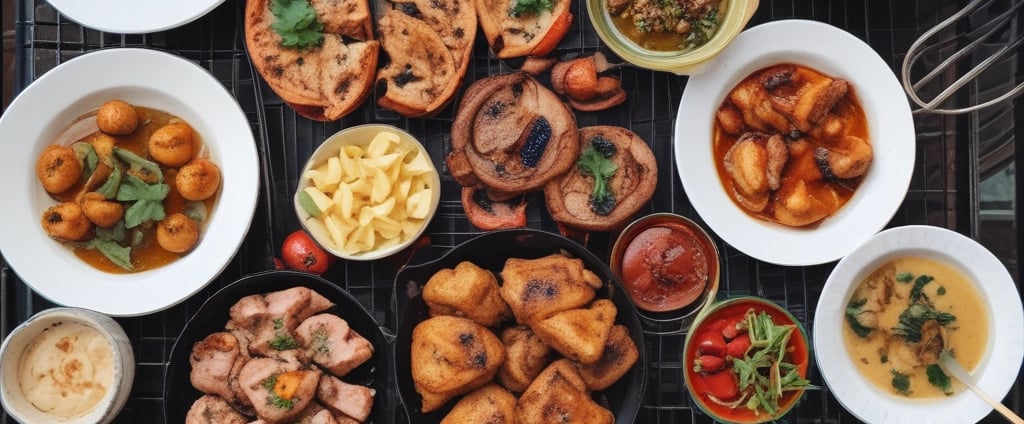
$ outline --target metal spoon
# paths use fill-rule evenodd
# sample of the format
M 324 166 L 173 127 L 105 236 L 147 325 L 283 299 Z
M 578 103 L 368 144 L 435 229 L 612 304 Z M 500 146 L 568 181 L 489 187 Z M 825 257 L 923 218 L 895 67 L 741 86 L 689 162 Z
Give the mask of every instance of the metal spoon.
M 949 353 L 949 351 L 944 349 L 940 355 L 939 365 L 954 377 L 962 382 L 996 410 L 1011 422 L 1017 424 L 1024 424 L 1024 420 L 1004 405 L 990 397 L 986 392 L 976 386 L 970 375 Z

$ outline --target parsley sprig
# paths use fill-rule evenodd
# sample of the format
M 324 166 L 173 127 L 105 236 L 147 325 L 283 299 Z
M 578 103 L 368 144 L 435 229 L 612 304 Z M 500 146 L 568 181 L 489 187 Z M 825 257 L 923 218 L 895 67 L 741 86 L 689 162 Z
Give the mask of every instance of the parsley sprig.
M 515 2 L 509 13 L 513 17 L 519 17 L 530 14 L 539 14 L 546 10 L 549 11 L 553 10 L 554 4 L 552 0 L 515 0 Z
M 276 19 L 270 26 L 282 39 L 282 46 L 301 49 L 319 46 L 323 39 L 323 25 L 317 18 L 316 12 L 308 0 L 271 0 L 270 9 Z
M 607 183 L 617 170 L 617 165 L 609 158 L 614 155 L 614 146 L 611 150 L 600 148 L 602 141 L 595 138 L 583 151 L 577 162 L 578 169 L 584 175 L 594 177 L 594 188 L 590 198 L 591 209 L 598 215 L 607 216 L 615 208 L 616 200 Z

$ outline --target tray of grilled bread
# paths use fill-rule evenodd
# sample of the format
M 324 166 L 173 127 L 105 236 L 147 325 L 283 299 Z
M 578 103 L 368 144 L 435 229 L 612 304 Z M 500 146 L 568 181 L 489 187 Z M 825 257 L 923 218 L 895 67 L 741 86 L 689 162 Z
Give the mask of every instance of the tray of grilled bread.
M 1021 136 L 1019 99 L 955 118 L 913 110 L 901 86 L 900 64 L 916 37 L 957 11 L 958 3 L 940 0 L 834 3 L 762 0 L 188 0 L 189 17 L 171 25 L 113 33 L 97 13 L 73 13 L 43 0 L 15 0 L 14 90 L 0 117 L 0 141 L 21 164 L 1 172 L 19 209 L 5 224 L 0 249 L 1 422 L 319 423 L 588 422 L 872 422 L 863 400 L 882 402 L 890 422 L 911 422 L 923 396 L 961 421 L 993 420 L 999 415 L 943 370 L 920 334 L 942 332 L 942 349 L 972 368 L 980 385 L 1014 409 L 1020 406 L 1020 343 L 991 323 L 1021 319 L 1015 229 L 1019 215 L 1001 213 L 1016 182 L 1013 135 Z M 962 342 L 967 322 L 946 306 L 946 268 L 983 294 L 1006 293 L 996 307 L 980 301 L 983 346 L 973 358 Z M 978 248 L 971 263 L 941 248 L 903 249 L 900 237 L 913 229 Z M 894 264 L 889 281 L 903 315 L 860 295 Z M 876 360 L 859 343 L 883 343 L 884 377 L 869 377 L 862 365 Z M 108 318 L 102 325 L 49 317 L 61 306 Z M 977 78 L 977 92 L 1024 79 L 1016 70 Z M 978 22 L 1017 10 L 994 0 L 971 12 Z M 74 342 L 47 346 L 40 323 L 74 335 Z M 846 347 L 817 346 L 820 332 L 838 332 Z M 88 367 L 63 379 L 45 376 L 70 362 Z M 103 0 L 92 6 L 114 16 L 126 6 Z M 996 47 L 1014 36 L 1000 32 L 986 39 Z M 920 53 L 919 61 L 941 60 L 938 48 Z M 74 387 L 73 401 L 56 402 L 62 388 Z M 932 90 L 953 75 L 929 75 Z M 901 317 L 896 328 L 878 324 L 888 315 Z M 909 352 L 888 352 L 905 341 Z

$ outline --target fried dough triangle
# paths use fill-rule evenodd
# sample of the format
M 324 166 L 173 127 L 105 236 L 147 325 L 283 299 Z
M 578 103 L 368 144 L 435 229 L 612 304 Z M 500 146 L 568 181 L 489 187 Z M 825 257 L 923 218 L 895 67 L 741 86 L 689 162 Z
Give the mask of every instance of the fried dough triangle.
M 532 327 L 540 339 L 567 358 L 586 364 L 593 363 L 600 359 L 616 316 L 617 310 L 611 300 L 601 299 L 594 302 L 586 309 L 575 309 L 558 313 L 552 317 L 539 322 Z
M 545 423 L 578 423 L 595 424 L 612 423 L 616 420 L 611 412 L 595 403 L 588 394 L 584 382 L 569 360 L 562 359 L 552 363 L 539 375 L 519 399 L 516 408 L 516 423 L 522 424 Z
M 638 349 L 626 328 L 621 325 L 615 325 L 610 332 L 602 354 L 598 360 L 590 364 L 575 364 L 588 389 L 595 391 L 603 390 L 611 386 L 630 370 L 637 361 L 639 357 Z
M 429 412 L 437 409 L 453 397 L 466 393 L 491 381 L 505 358 L 505 352 L 502 343 L 492 332 L 469 319 L 450 316 L 438 316 L 426 320 L 418 324 L 413 330 L 411 352 L 411 371 L 416 391 L 423 397 L 422 412 Z
M 601 286 L 601 279 L 585 268 L 581 259 L 572 259 L 559 254 L 554 254 L 549 256 L 532 260 L 513 258 L 508 259 L 500 274 L 503 282 L 500 292 L 501 296 L 510 307 L 517 321 L 529 326 L 563 311 L 583 307 L 595 297 L 595 289 Z

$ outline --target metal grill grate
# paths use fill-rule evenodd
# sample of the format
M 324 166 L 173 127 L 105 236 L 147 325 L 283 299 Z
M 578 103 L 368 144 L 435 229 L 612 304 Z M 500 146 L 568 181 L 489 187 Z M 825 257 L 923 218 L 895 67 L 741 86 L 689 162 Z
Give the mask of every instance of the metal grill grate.
M 167 50 L 199 63 L 223 83 L 239 101 L 257 137 L 264 186 L 251 230 L 235 259 L 215 282 L 182 304 L 161 313 L 118 320 L 132 340 L 139 365 L 131 399 L 117 422 L 160 422 L 163 375 L 171 346 L 183 325 L 210 294 L 244 274 L 269 269 L 283 237 L 299 227 L 290 202 L 300 168 L 322 140 L 339 129 L 364 122 L 384 122 L 405 128 L 423 141 L 436 164 L 444 164 L 454 107 L 449 107 L 436 118 L 409 120 L 367 103 L 339 123 L 314 123 L 299 117 L 253 74 L 245 53 L 242 27 L 244 0 L 228 0 L 204 18 L 178 29 L 151 35 L 115 35 L 85 29 L 59 15 L 43 0 L 17 0 L 17 87 L 23 87 L 59 63 L 94 49 L 133 46 Z M 978 237 L 978 207 L 976 201 L 979 151 L 969 146 L 1011 146 L 1014 128 L 1013 103 L 960 118 L 921 115 L 915 117 L 919 150 L 910 191 L 891 225 L 926 224 L 949 227 Z M 926 0 L 908 1 L 763 1 L 751 25 L 775 19 L 798 18 L 819 20 L 841 27 L 873 46 L 894 70 L 901 64 L 903 53 L 918 35 L 958 8 L 955 1 Z M 579 115 L 580 126 L 604 123 L 629 127 L 650 143 L 657 157 L 667 159 L 659 163 L 659 186 L 646 212 L 669 211 L 700 220 L 689 203 L 676 175 L 672 145 L 674 117 L 687 78 L 632 68 L 620 68 L 623 85 L 630 92 L 628 113 L 606 112 Z M 723 256 L 721 297 L 748 293 L 768 298 L 788 308 L 808 329 L 813 326 L 816 301 L 833 264 L 800 268 L 771 265 L 756 261 L 716 239 Z M 706 422 L 710 419 L 693 409 L 683 386 L 681 367 L 682 335 L 648 335 L 649 387 L 638 423 Z M 399 265 L 385 260 L 372 263 L 337 263 L 325 277 L 349 290 L 385 327 L 395 330 L 395 316 L 391 309 L 392 279 Z M 441 176 L 444 195 L 437 215 L 427 231 L 433 243 L 413 260 L 438 255 L 479 233 L 466 221 L 457 195 L 459 186 L 447 175 Z M 52 305 L 33 293 L 0 261 L 0 330 L 4 335 L 20 321 Z M 809 379 L 820 389 L 811 390 L 786 420 L 801 422 L 856 422 L 824 388 L 817 368 L 812 366 Z M 588 21 L 583 0 L 576 0 L 574 26 L 559 48 L 564 53 L 592 52 L 603 48 Z M 478 37 L 467 80 L 498 74 L 511 68 L 491 56 L 482 37 Z M 528 208 L 531 227 L 558 232 L 538 198 Z M 593 235 L 587 247 L 606 258 L 610 247 L 609 235 Z M 1019 384 L 1010 396 L 1015 405 L 1020 403 Z M 1003 259 L 1016 264 L 1016 256 Z M 11 421 L 0 414 L 0 423 Z

